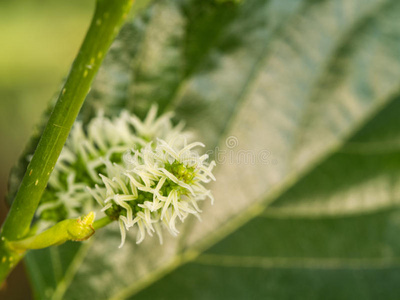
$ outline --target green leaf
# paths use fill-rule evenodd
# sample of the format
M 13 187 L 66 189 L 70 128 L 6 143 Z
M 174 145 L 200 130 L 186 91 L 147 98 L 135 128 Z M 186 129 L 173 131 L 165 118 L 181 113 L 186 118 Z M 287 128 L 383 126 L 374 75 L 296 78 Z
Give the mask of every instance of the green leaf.
M 100 107 L 110 116 L 125 108 L 143 116 L 154 101 L 163 110 L 175 111 L 177 120 L 182 119 L 212 151 L 218 165 L 216 171 L 217 181 L 209 186 L 216 199 L 215 204 L 204 203 L 201 223 L 193 217 L 181 225 L 179 238 L 167 238 L 162 247 L 156 239 L 148 239 L 136 246 L 131 232 L 123 249 L 118 249 L 120 236 L 117 223 L 97 232 L 91 243 L 82 247 L 74 258 L 61 254 L 62 268 L 56 267 L 42 251 L 32 251 L 26 260 L 39 299 L 130 299 L 222 299 L 226 298 L 319 299 L 397 299 L 400 266 L 399 215 L 400 146 L 398 142 L 400 121 L 400 2 L 393 0 L 297 0 L 253 0 L 239 1 L 172 0 L 152 2 L 146 9 L 138 11 L 136 19 L 126 25 L 108 56 L 82 112 L 82 119 L 88 118 Z M 46 269 L 50 266 L 59 273 L 58 277 L 50 276 Z

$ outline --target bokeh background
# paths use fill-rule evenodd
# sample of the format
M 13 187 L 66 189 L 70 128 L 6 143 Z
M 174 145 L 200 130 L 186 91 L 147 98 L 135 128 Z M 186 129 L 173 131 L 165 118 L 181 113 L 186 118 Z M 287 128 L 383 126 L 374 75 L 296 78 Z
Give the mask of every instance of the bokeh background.
M 0 2 L 0 138 L 1 142 L 0 153 L 0 220 L 3 221 L 7 210 L 3 200 L 7 190 L 7 180 L 10 169 L 17 160 L 48 102 L 57 92 L 63 79 L 66 75 L 75 56 L 89 24 L 94 5 L 94 0 L 75 0 L 61 1 L 39 0 L 24 0 L 14 1 L 6 0 Z M 29 285 L 24 273 L 24 268 L 20 265 L 0 293 L 0 299 L 30 299 Z

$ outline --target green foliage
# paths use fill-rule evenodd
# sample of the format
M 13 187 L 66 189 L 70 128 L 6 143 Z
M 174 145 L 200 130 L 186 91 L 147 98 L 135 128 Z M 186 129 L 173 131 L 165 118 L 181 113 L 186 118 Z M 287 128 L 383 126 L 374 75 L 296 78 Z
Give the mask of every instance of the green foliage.
M 233 1 L 152 1 L 147 8 L 137 12 L 137 18 L 125 26 L 103 65 L 81 114 L 81 119 L 87 121 L 101 106 L 109 115 L 116 115 L 122 107 L 144 116 L 154 100 L 162 110 L 174 110 L 178 119 L 182 119 L 214 153 L 218 164 L 215 173 L 217 181 L 209 185 L 216 199 L 214 206 L 204 203 L 201 223 L 189 218 L 180 228 L 179 238 L 166 238 L 162 247 L 154 237 L 137 246 L 131 233 L 124 247 L 118 250 L 119 233 L 116 223 L 98 231 L 91 241 L 78 248 L 76 244 L 30 252 L 26 260 L 38 299 L 131 299 L 253 299 L 352 299 L 367 298 L 398 299 L 400 260 L 399 161 L 400 67 L 400 2 L 395 0 L 311 0 L 248 0 L 237 3 Z M 255 161 L 244 161 L 249 151 L 257 156 Z

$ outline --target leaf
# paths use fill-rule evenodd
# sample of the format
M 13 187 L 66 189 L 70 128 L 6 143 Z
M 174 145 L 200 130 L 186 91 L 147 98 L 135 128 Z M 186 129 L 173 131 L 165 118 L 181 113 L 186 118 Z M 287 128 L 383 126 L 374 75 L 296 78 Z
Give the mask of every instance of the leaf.
M 125 26 L 99 75 L 83 111 L 83 118 L 101 107 L 111 116 L 123 107 L 143 116 L 154 100 L 162 110 L 171 110 L 193 130 L 212 152 L 218 164 L 216 171 L 217 182 L 209 186 L 216 199 L 214 206 L 204 203 L 201 223 L 190 218 L 181 226 L 179 238 L 167 238 L 162 247 L 155 238 L 136 246 L 131 235 L 123 249 L 117 248 L 120 239 L 116 224 L 98 232 L 92 242 L 84 246 L 70 263 L 63 263 L 58 280 L 48 276 L 45 269 L 33 267 L 53 263 L 43 260 L 44 250 L 30 253 L 27 262 L 32 278 L 44 278 L 41 284 L 33 282 L 39 298 L 60 299 L 130 299 L 218 299 L 231 298 L 316 299 L 395 298 L 398 293 L 399 249 L 398 237 L 399 227 L 399 151 L 398 136 L 400 105 L 400 2 L 393 0 L 304 0 L 236 1 L 153 1 Z

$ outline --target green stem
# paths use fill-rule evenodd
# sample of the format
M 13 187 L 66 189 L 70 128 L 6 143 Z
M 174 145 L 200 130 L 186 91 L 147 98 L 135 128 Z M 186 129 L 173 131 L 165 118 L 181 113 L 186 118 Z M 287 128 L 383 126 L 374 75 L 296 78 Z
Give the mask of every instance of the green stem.
M 115 36 L 118 32 L 132 5 L 134 0 L 97 0 L 95 12 L 89 29 L 79 52 L 74 62 L 54 109 L 44 130 L 35 152 L 25 174 L 16 196 L 2 228 L 0 239 L 0 284 L 22 256 L 8 247 L 4 241 L 21 239 L 28 234 L 31 222 L 49 178 L 73 124 L 88 93 L 92 82 Z
M 9 249 L 13 250 L 17 253 L 23 253 L 27 250 L 37 249 L 41 249 L 52 246 L 62 244 L 67 241 L 83 241 L 88 239 L 96 232 L 94 231 L 104 227 L 114 221 L 110 217 L 106 216 L 94 222 L 95 215 L 92 211 L 87 215 L 77 219 L 69 219 L 61 221 L 48 229 L 36 235 L 15 241 L 6 241 L 5 243 Z
M 98 220 L 96 220 L 93 224 L 94 231 L 95 230 L 97 230 L 113 222 L 114 220 L 111 219 L 107 216 L 102 218 Z
M 81 241 L 86 240 L 94 234 L 95 230 L 92 226 L 95 218 L 94 212 L 90 212 L 89 214 L 81 218 L 64 220 L 58 223 L 41 233 L 21 240 L 7 242 L 7 246 L 17 252 L 23 252 L 32 249 L 40 249 L 55 245 L 59 245 L 69 240 L 76 241 Z

